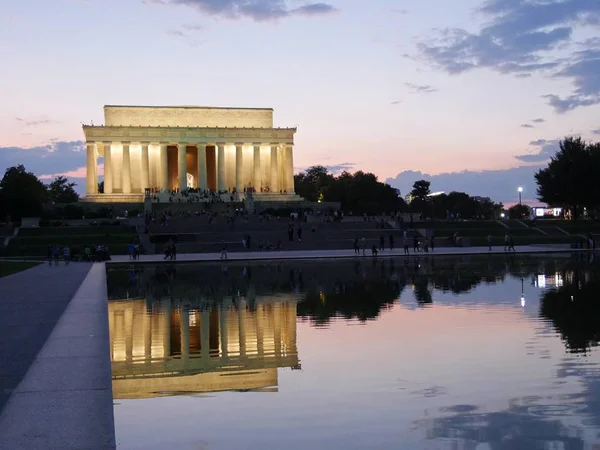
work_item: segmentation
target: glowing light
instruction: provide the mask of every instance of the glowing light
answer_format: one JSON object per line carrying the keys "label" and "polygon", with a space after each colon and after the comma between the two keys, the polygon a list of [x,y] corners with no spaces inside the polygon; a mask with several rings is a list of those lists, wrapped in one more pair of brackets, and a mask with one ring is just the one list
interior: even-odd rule
{"label": "glowing light", "polygon": [[525,307],[525,302],[526,304],[524,296],[521,296],[521,307]]}
{"label": "glowing light", "polygon": [[523,188],[522,187],[518,187],[518,192],[521,193],[523,192]]}
{"label": "glowing light", "polygon": [[501,215],[501,218],[505,218],[505,213],[501,213],[500,217]]}

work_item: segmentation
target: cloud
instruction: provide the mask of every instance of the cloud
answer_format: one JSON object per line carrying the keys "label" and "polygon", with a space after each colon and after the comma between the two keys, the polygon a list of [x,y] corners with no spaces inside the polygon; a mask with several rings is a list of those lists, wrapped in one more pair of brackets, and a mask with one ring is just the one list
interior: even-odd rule
{"label": "cloud", "polygon": [[76,170],[86,165],[86,149],[84,141],[52,141],[47,145],[28,148],[12,147],[0,147],[0,176],[2,176],[7,168],[17,165],[23,164],[27,170],[39,176],[50,174],[61,174]]}
{"label": "cloud", "polygon": [[432,93],[437,91],[438,89],[430,85],[419,85],[411,83],[405,83],[405,86],[409,88],[412,92],[413,93]]}
{"label": "cloud", "polygon": [[402,195],[406,195],[412,188],[414,182],[423,179],[431,182],[433,191],[443,191],[447,193],[453,191],[465,192],[471,195],[483,196],[507,204],[518,201],[517,187],[521,186],[524,190],[523,198],[530,199],[526,202],[533,204],[538,204],[537,200],[533,200],[536,196],[536,187],[534,175],[537,170],[546,166],[546,162],[558,151],[559,139],[539,139],[530,142],[529,146],[534,148],[532,152],[515,156],[520,165],[514,168],[499,170],[465,171],[432,175],[424,172],[408,170],[399,173],[394,177],[386,179],[387,183],[401,191]]}
{"label": "cloud", "polygon": [[521,124],[520,126],[523,128],[536,128],[533,125],[529,124]]}
{"label": "cloud", "polygon": [[545,139],[538,139],[529,143],[529,145],[538,148],[532,153],[527,153],[515,156],[517,160],[527,163],[546,163],[559,149],[559,145],[560,139],[547,140]]}
{"label": "cloud", "polygon": [[329,165],[323,166],[329,169],[327,170],[335,175],[336,175],[342,172],[347,171],[351,171],[356,165],[356,163],[345,162],[343,163]]}
{"label": "cloud", "polygon": [[183,31],[179,30],[167,30],[166,33],[167,35],[181,40],[194,47],[198,46],[200,43],[200,41],[198,41],[193,38],[188,34]]}
{"label": "cloud", "polygon": [[391,12],[396,14],[405,15],[409,13],[409,11],[405,9],[399,8],[395,8],[397,9],[392,9]]}
{"label": "cloud", "polygon": [[43,125],[54,124],[58,123],[57,121],[46,118],[40,119],[26,119],[18,117],[15,117],[15,121],[16,120],[20,122],[25,126],[28,127],[34,127]]}
{"label": "cloud", "polygon": [[451,74],[458,74],[478,68],[487,68],[501,73],[519,76],[528,76],[535,72],[570,80],[573,87],[572,93],[564,98],[551,93],[545,96],[556,112],[565,112],[581,106],[592,105],[600,103],[600,46],[600,39],[596,38],[580,43],[574,43],[572,37],[575,32],[585,27],[600,27],[600,2],[596,0],[486,0],[477,11],[487,19],[486,24],[473,34],[463,29],[449,28],[442,30],[434,40],[418,42],[417,47],[421,57],[435,66]]}
{"label": "cloud", "polygon": [[592,134],[596,135],[600,135],[600,127],[599,129],[593,130],[592,129]]}
{"label": "cloud", "polygon": [[289,6],[287,0],[161,0],[153,2],[169,5],[183,5],[191,7],[207,15],[233,19],[249,18],[258,21],[266,21],[277,20],[295,16],[317,16],[330,14],[337,11],[335,7],[327,3],[317,2],[294,7]]}
{"label": "cloud", "polygon": [[536,118],[538,119],[533,119],[532,122],[535,123],[544,123],[545,121],[545,119],[543,118]]}
{"label": "cloud", "polygon": [[544,166],[536,165],[527,166],[523,165],[512,169],[500,170],[468,171],[431,175],[424,172],[408,170],[398,173],[395,177],[386,179],[386,183],[400,190],[403,196],[410,192],[415,181],[424,179],[431,182],[432,191],[443,191],[447,193],[454,191],[464,192],[474,196],[488,197],[497,202],[510,203],[518,200],[517,186],[522,186],[524,190],[523,198],[536,198],[536,187],[534,179],[534,173]]}
{"label": "cloud", "polygon": [[402,100],[394,100],[396,101],[392,101],[391,104],[393,105],[397,105],[402,103]]}

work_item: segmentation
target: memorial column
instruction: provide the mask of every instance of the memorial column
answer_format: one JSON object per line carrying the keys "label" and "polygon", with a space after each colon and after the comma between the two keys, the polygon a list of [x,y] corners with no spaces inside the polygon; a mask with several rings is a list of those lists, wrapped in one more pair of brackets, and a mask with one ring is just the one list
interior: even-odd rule
{"label": "memorial column", "polygon": [[255,191],[260,191],[261,185],[261,177],[260,173],[261,169],[260,152],[260,144],[254,142],[253,146],[254,150],[253,151],[253,186]]}
{"label": "memorial column", "polygon": [[219,328],[221,345],[221,356],[224,358],[228,358],[228,322],[227,322],[229,311],[226,307],[221,306],[219,310],[219,320],[220,324]]}
{"label": "memorial column", "polygon": [[131,185],[130,150],[130,142],[122,142],[123,153],[122,174],[123,187],[121,191],[125,194],[131,193]]}
{"label": "memorial column", "polygon": [[225,177],[226,172],[225,161],[225,143],[217,143],[218,150],[217,175],[217,191],[222,192],[226,190]]}
{"label": "memorial column", "polygon": [[186,151],[187,143],[178,143],[178,173],[179,181],[178,186],[180,191],[186,190],[187,186],[187,168],[186,155]]}
{"label": "memorial column", "polygon": [[97,194],[97,169],[96,150],[96,146],[94,142],[86,142],[87,156],[86,179],[86,186],[87,194]]}
{"label": "memorial column", "polygon": [[168,178],[168,145],[165,143],[160,143],[160,187],[163,192],[169,191]]}
{"label": "memorial column", "polygon": [[278,172],[278,159],[277,154],[278,148],[278,144],[271,144],[271,173],[270,192],[277,192],[281,189],[279,187]]}
{"label": "memorial column", "polygon": [[149,176],[149,142],[142,142],[141,145],[142,146],[141,151],[141,189],[142,193],[145,193],[145,189],[150,187]]}
{"label": "memorial column", "polygon": [[103,142],[104,152],[104,194],[113,194],[113,174],[112,163],[111,142]]}
{"label": "memorial column", "polygon": [[236,172],[235,183],[236,191],[239,193],[243,192],[243,148],[242,144],[236,144]]}
{"label": "memorial column", "polygon": [[285,188],[289,194],[295,192],[294,179],[293,156],[293,149],[291,145],[286,146],[284,151],[285,153],[286,175],[287,179],[285,181]]}
{"label": "memorial column", "polygon": [[203,144],[197,144],[197,150],[198,180],[198,189],[205,190],[207,189],[207,179],[206,156],[206,146]]}

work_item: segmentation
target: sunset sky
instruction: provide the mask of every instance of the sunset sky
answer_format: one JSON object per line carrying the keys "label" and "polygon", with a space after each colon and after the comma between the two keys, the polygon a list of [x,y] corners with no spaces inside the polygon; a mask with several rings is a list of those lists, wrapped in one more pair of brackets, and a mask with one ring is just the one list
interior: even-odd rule
{"label": "sunset sky", "polygon": [[[317,4],[302,0],[23,0],[0,5],[0,100],[0,170],[21,163],[39,176],[66,173],[76,178],[85,176],[85,155],[81,122],[102,124],[104,104],[236,106],[274,108],[276,126],[296,126],[295,171],[320,163],[334,170],[370,170],[405,193],[417,178],[431,179],[433,190],[461,190],[507,202],[516,201],[518,185],[524,186],[524,199],[535,199],[534,172],[555,152],[558,139],[576,133],[589,140],[600,140],[600,2],[596,0],[466,0],[449,4],[447,0],[323,0]],[[85,180],[76,179],[81,189]]]}

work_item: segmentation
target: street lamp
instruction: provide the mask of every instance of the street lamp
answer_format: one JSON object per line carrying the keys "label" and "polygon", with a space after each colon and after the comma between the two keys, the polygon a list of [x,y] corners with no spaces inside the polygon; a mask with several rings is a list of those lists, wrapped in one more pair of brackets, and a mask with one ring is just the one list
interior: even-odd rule
{"label": "street lamp", "polygon": [[519,206],[521,206],[522,202],[522,195],[523,189],[522,187],[518,187],[519,199]]}

